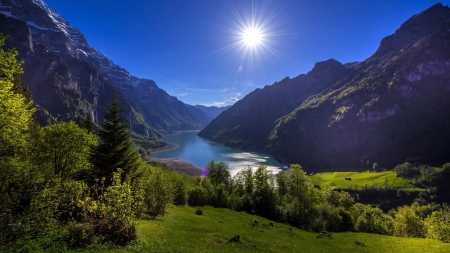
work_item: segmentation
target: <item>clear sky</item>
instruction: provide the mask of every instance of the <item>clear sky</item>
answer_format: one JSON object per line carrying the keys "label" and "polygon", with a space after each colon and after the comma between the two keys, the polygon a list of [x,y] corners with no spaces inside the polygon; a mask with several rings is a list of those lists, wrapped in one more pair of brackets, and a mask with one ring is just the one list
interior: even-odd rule
{"label": "clear sky", "polygon": [[[100,50],[111,60],[135,76],[154,80],[158,86],[185,103],[222,106],[232,104],[255,89],[264,87],[282,79],[287,76],[292,77],[309,72],[316,62],[333,58],[343,63],[364,60],[375,52],[382,38],[391,34],[410,17],[437,3],[437,0],[257,0],[102,0],[45,0],[46,3],[84,33],[90,45]],[[441,0],[442,5],[450,5],[450,0]]]}

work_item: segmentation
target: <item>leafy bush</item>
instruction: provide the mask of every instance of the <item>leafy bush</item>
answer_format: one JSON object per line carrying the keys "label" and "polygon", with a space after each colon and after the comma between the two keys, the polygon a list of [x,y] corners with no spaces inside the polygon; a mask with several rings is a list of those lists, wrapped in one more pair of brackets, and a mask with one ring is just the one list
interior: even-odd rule
{"label": "leafy bush", "polygon": [[384,214],[382,210],[378,208],[374,208],[369,206],[360,205],[355,208],[363,207],[362,212],[356,220],[355,228],[357,231],[371,233],[383,234],[388,235],[392,235],[393,223],[392,219],[389,215]]}
{"label": "leafy bush", "polygon": [[450,242],[450,207],[446,204],[444,204],[442,209],[438,211],[435,211],[429,216],[425,219],[426,237],[429,238],[439,240],[446,242]]}
{"label": "leafy bush", "polygon": [[425,237],[425,231],[426,233],[425,225],[423,221],[415,212],[412,207],[408,206],[404,206],[399,208],[394,220],[394,235],[402,237]]}
{"label": "leafy bush", "polygon": [[194,186],[189,192],[188,204],[191,206],[204,206],[207,202],[207,192],[203,187],[199,186]]}
{"label": "leafy bush", "polygon": [[121,171],[112,174],[112,184],[104,190],[104,178],[100,184],[94,185],[92,194],[92,198],[88,198],[83,202],[84,218],[80,224],[72,224],[69,228],[69,236],[68,241],[73,246],[86,246],[96,242],[104,243],[105,242],[111,242],[118,245],[124,245],[136,239],[137,235],[135,219],[135,211],[133,210],[136,204],[132,192],[130,184],[126,182],[121,183]]}

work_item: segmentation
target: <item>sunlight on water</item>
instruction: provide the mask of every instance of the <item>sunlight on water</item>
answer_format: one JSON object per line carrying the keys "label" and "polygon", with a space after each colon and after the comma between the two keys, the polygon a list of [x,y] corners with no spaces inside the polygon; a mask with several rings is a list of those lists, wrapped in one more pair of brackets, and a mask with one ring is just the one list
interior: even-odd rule
{"label": "sunlight on water", "polygon": [[180,145],[177,149],[167,151],[154,154],[152,157],[157,158],[176,158],[190,163],[199,168],[203,168],[209,161],[214,160],[216,163],[222,161],[228,164],[232,176],[248,166],[255,170],[262,164],[266,166],[269,171],[274,174],[282,170],[283,166],[272,157],[265,154],[255,152],[243,151],[222,146],[219,144],[196,136],[198,132],[180,132],[180,133],[163,137],[162,140],[168,143],[174,143]]}

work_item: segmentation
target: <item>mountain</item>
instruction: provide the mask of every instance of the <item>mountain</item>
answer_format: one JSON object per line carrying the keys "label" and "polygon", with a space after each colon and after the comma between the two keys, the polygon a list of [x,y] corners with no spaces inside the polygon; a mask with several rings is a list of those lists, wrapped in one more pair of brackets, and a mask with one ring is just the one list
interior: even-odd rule
{"label": "mountain", "polygon": [[220,107],[210,106],[196,105],[194,106],[186,104],[186,105],[190,112],[197,120],[202,126],[203,127],[207,126],[209,123],[223,111],[231,107],[231,106]]}
{"label": "mountain", "polygon": [[[328,65],[333,61],[333,67],[318,68],[317,64],[310,73],[291,79],[285,79],[263,89],[255,90],[219,116],[200,132],[200,136],[232,146],[255,149],[272,154],[287,163],[299,163],[305,166],[320,168],[353,167],[371,166],[375,162],[383,166],[392,166],[405,161],[441,164],[447,162],[450,156],[450,71],[450,8],[441,4],[437,4],[410,18],[393,34],[383,39],[377,51],[370,57],[363,61],[343,65],[332,60],[320,63]],[[307,90],[308,85],[303,79],[312,76],[315,71],[314,77],[325,78],[309,86],[312,90]],[[335,69],[334,75],[330,75],[330,69]],[[298,92],[301,86],[302,92]]]}
{"label": "mountain", "polygon": [[43,124],[57,120],[74,120],[77,115],[83,115],[91,114],[96,123],[102,120],[102,113],[104,108],[110,100],[112,93],[118,92],[123,105],[126,109],[126,113],[131,130],[142,135],[155,138],[163,133],[181,130],[201,129],[207,115],[193,115],[190,109],[185,104],[158,87],[154,81],[133,76],[126,70],[115,64],[97,49],[91,47],[79,29],[75,28],[63,17],[54,11],[41,0],[0,0],[0,34],[9,35],[6,41],[7,47],[13,47],[18,50],[20,60],[24,61],[23,67],[24,73],[22,78],[28,85],[33,95],[33,99],[39,110],[39,119]]}
{"label": "mountain", "polygon": [[350,71],[347,67],[332,59],[327,61],[316,63],[315,67],[308,73],[300,75],[292,79],[288,77],[270,86],[266,86],[262,89],[257,89],[246,96],[216,118],[205,128],[199,134],[200,136],[206,138],[231,146],[247,149],[261,149],[265,144],[267,138],[275,126],[277,119],[291,112],[300,105],[308,97],[321,91],[330,85],[341,76]]}
{"label": "mountain", "polygon": [[195,107],[203,111],[211,120],[215,118],[219,115],[224,111],[231,107],[231,105],[226,106],[222,107],[210,106],[199,105],[195,105]]}
{"label": "mountain", "polygon": [[202,127],[204,127],[210,123],[212,119],[209,115],[207,115],[204,111],[200,109],[195,106],[189,105],[186,104],[187,107],[191,114],[196,118],[198,122],[202,124]]}

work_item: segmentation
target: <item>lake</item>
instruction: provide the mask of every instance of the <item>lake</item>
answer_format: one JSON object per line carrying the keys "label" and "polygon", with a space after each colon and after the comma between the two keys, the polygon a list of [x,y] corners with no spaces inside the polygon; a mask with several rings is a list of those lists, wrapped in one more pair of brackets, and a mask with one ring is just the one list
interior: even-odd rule
{"label": "lake", "polygon": [[152,155],[153,158],[176,158],[190,163],[199,168],[203,168],[209,161],[214,160],[216,163],[222,161],[229,165],[230,173],[233,176],[239,171],[248,166],[255,168],[259,167],[260,164],[266,165],[268,170],[272,171],[275,173],[282,170],[284,166],[269,155],[261,153],[248,151],[244,151],[223,146],[215,142],[202,138],[197,135],[198,131],[190,131],[186,132],[180,132],[177,134],[164,136],[161,140],[167,143],[179,144],[179,147],[175,149],[157,153]]}

